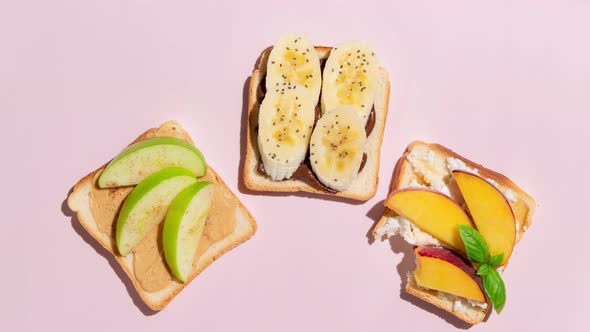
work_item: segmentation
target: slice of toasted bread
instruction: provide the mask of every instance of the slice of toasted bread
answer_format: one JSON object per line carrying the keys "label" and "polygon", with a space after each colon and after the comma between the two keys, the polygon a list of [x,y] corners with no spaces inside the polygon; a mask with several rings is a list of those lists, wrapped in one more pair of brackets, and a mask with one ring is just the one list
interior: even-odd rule
{"label": "slice of toasted bread", "polygon": [[[477,170],[479,175],[494,183],[505,195],[510,197],[509,201],[515,215],[517,226],[517,234],[516,239],[517,243],[532,223],[532,219],[536,206],[535,200],[528,194],[505,176],[477,164],[441,145],[416,141],[411,143],[396,164],[390,188],[390,193],[396,190],[418,185],[437,188],[437,186],[447,187],[452,177],[446,158],[453,158],[462,162],[470,169]],[[431,303],[440,308],[471,324],[476,324],[485,318],[489,308],[469,307],[462,310],[455,310],[453,300],[448,297],[442,296],[439,292],[421,288],[416,285],[413,275],[409,275],[406,290],[410,294]],[[388,220],[398,215],[387,207],[385,212],[373,229],[373,235],[375,239],[379,239],[388,234],[387,228]],[[460,197],[455,196],[451,189],[451,195],[459,201]]]}
{"label": "slice of toasted bread", "polygon": [[[90,194],[95,182],[95,177],[107,164],[78,181],[68,198],[68,205],[72,211],[76,212],[78,220],[82,226],[95,240],[112,254],[131,281],[136,291],[149,308],[156,311],[163,309],[181,290],[214,261],[225,253],[247,240],[255,234],[257,227],[255,220],[244,206],[225,184],[218,174],[208,165],[207,173],[212,180],[222,186],[227,198],[236,201],[236,226],[231,234],[219,241],[214,243],[194,262],[192,273],[185,284],[172,279],[164,288],[154,292],[144,290],[134,274],[134,254],[129,254],[124,257],[117,254],[113,235],[106,232],[101,231],[91,211],[90,200]],[[150,129],[138,137],[133,143],[155,136],[170,136],[180,138],[193,143],[187,132],[177,123],[170,121],[157,128]]]}
{"label": "slice of toasted bread", "polygon": [[[377,74],[377,89],[374,103],[375,113],[375,125],[372,132],[367,138],[366,152],[367,158],[365,165],[352,184],[350,188],[343,192],[332,193],[317,189],[300,180],[294,179],[289,179],[281,181],[275,181],[257,172],[257,168],[260,158],[257,140],[258,116],[258,111],[262,100],[257,94],[259,87],[264,81],[266,74],[267,61],[271,48],[262,52],[258,68],[254,70],[250,79],[248,106],[248,116],[246,153],[243,171],[244,182],[247,188],[258,191],[281,192],[305,192],[337,196],[363,201],[370,199],[375,195],[377,189],[381,146],[383,138],[386,119],[388,111],[390,88],[388,73],[384,68],[380,67]],[[316,46],[315,49],[321,60],[327,59],[331,51],[331,47]]]}

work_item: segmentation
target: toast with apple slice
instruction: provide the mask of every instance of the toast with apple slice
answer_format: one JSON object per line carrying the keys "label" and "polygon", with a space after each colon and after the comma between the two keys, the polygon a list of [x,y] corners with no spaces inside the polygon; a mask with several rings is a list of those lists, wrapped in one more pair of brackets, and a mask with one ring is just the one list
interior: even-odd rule
{"label": "toast with apple slice", "polygon": [[[327,171],[324,176],[316,161],[311,159],[326,151],[313,151],[320,139],[307,143],[310,149],[304,162],[297,160],[300,166],[294,175],[277,180],[273,178],[261,167],[266,157],[261,155],[261,149],[267,141],[259,142],[259,135],[262,131],[259,121],[261,112],[264,108],[265,97],[269,95],[267,90],[268,74],[270,64],[276,66],[275,61],[269,61],[273,47],[263,50],[258,66],[251,75],[248,93],[248,115],[246,148],[243,175],[245,186],[251,190],[271,192],[304,192],[349,198],[355,200],[365,201],[374,196],[377,188],[381,146],[388,110],[390,85],[387,71],[382,67],[376,67],[376,79],[374,83],[374,99],[366,103],[360,102],[364,108],[359,110],[362,125],[367,131],[366,141],[359,143],[364,145],[364,153],[358,154],[353,162],[354,174],[345,181],[332,171]],[[316,81],[309,85],[312,95],[313,102],[316,108],[315,112],[316,124],[326,110],[332,110],[335,104],[334,99],[337,92],[327,80],[338,81],[338,77],[323,77],[320,100]],[[314,46],[310,51],[317,53],[324,76],[326,76],[325,68],[333,51],[333,47]],[[277,82],[271,87],[283,87],[284,82]],[[358,85],[359,91],[366,91],[361,81]],[[301,47],[302,40],[298,38],[299,44],[292,44],[296,47]],[[333,76],[339,71],[331,69],[329,73]],[[361,59],[362,52],[353,54]],[[368,52],[367,57],[374,57],[374,53]],[[320,65],[312,71],[317,72]],[[274,159],[273,152],[268,155]],[[304,134],[302,138],[310,138]],[[369,115],[372,104],[373,110]],[[342,120],[345,115],[340,115]]]}
{"label": "toast with apple slice", "polygon": [[[458,174],[473,175],[495,189],[509,205],[513,213],[514,233],[506,238],[514,237],[513,246],[520,240],[527,229],[531,226],[536,204],[533,198],[508,178],[469,160],[441,145],[416,141],[411,143],[396,164],[390,188],[390,198],[400,193],[415,192],[423,196],[429,192],[435,192],[455,203],[448,205],[450,211],[453,204],[460,206],[471,212],[470,218],[474,218],[475,206],[469,206],[462,194],[465,188],[460,188],[454,177]],[[390,199],[387,199],[385,212],[373,229],[374,238],[381,239],[399,234],[409,243],[415,246],[443,246],[452,248],[448,241],[441,241],[445,236],[435,236],[437,229],[429,229],[434,220],[420,220],[422,229],[407,218],[396,213],[391,207]],[[471,324],[477,324],[484,319],[489,310],[489,306],[440,291],[419,286],[416,280],[416,271],[407,274],[406,292],[440,308]],[[454,246],[458,256],[464,256],[464,249]],[[501,264],[502,270],[507,266],[508,256]],[[397,210],[406,213],[413,213],[402,210],[395,206]],[[419,214],[420,218],[425,218],[424,214]]]}
{"label": "toast with apple slice", "polygon": [[[149,308],[156,311],[163,309],[183,288],[214,261],[227,252],[250,238],[256,233],[257,225],[250,213],[226,185],[212,167],[208,166],[204,177],[199,179],[215,183],[217,197],[221,198],[214,207],[220,212],[206,221],[204,231],[197,250],[198,258],[194,260],[192,268],[185,283],[174,278],[165,261],[162,245],[162,225],[155,227],[127,256],[121,256],[118,251],[115,237],[117,216],[125,199],[132,189],[131,186],[101,189],[97,183],[101,173],[107,165],[106,164],[81,179],[74,187],[67,201],[71,210],[75,212],[81,225],[97,242],[111,253],[127,275],[139,295]],[[174,137],[193,144],[189,134],[176,122],[170,121],[157,128],[150,129],[138,137],[133,143],[140,142],[152,137]]]}

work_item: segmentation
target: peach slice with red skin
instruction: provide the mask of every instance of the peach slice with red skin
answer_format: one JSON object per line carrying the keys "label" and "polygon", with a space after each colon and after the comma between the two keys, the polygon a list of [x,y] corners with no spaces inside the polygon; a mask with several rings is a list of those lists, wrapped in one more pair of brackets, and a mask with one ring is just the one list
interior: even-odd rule
{"label": "peach slice with red skin", "polygon": [[425,288],[441,291],[468,299],[480,302],[487,302],[487,300],[481,278],[476,274],[476,270],[470,265],[450,250],[442,247],[427,246],[423,247],[413,247],[416,254],[417,267],[414,275],[418,285]]}
{"label": "peach slice with red skin", "polygon": [[503,260],[499,265],[504,265],[509,259],[511,255],[515,244],[516,234],[516,220],[510,204],[501,191],[489,182],[476,174],[457,170],[453,172],[453,176],[465,201],[470,214],[478,230],[484,239],[492,256],[504,253]]}
{"label": "peach slice with red skin", "polygon": [[396,213],[409,220],[422,230],[447,245],[460,252],[465,253],[464,245],[459,233],[458,226],[462,224],[472,226],[472,222],[465,210],[449,197],[437,191],[424,188],[408,188],[394,191],[385,201],[385,205]]}

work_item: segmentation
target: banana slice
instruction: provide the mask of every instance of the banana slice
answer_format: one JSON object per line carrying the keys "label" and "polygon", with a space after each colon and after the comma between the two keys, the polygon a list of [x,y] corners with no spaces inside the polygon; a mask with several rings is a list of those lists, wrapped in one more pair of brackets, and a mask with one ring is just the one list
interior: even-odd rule
{"label": "banana slice", "polygon": [[267,91],[274,89],[286,83],[290,83],[304,87],[310,91],[313,99],[317,102],[319,98],[321,86],[321,71],[319,57],[312,44],[305,37],[293,34],[289,34],[280,38],[274,46],[269,56],[267,67],[266,82]]}
{"label": "banana slice", "polygon": [[350,41],[333,48],[326,62],[323,74],[323,83],[321,101],[323,114],[331,110],[340,106],[356,106],[364,125],[366,122],[373,106],[376,91],[378,62],[374,52],[366,45],[357,41]]}
{"label": "banana slice", "polygon": [[348,189],[359,170],[365,148],[366,136],[363,122],[358,115],[360,109],[350,106],[341,106],[326,113],[317,122],[310,141],[310,161],[313,171],[321,183],[335,190],[340,191]]}
{"label": "banana slice", "polygon": [[266,173],[274,180],[283,180],[292,176],[306,156],[315,117],[315,107],[316,103],[311,96],[310,92],[299,86],[288,83],[282,83],[280,87],[268,90],[261,104],[259,114],[259,123],[258,142],[261,158]]}

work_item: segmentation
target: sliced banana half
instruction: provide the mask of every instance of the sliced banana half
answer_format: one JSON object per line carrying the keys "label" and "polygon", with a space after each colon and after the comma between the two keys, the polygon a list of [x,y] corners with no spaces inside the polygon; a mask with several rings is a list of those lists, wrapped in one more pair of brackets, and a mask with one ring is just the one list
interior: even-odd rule
{"label": "sliced banana half", "polygon": [[364,124],[358,114],[359,108],[348,106],[340,106],[326,113],[317,122],[310,141],[310,162],[313,170],[319,181],[328,187],[338,191],[348,190],[359,170],[365,149],[366,137]]}
{"label": "sliced banana half", "polygon": [[273,47],[268,59],[266,79],[266,85],[267,91],[278,88],[286,83],[298,85],[309,90],[313,99],[317,102],[319,98],[321,86],[321,72],[319,56],[310,41],[300,35],[291,34],[281,37]]}
{"label": "sliced banana half", "polygon": [[350,41],[337,46],[333,48],[326,62],[323,74],[323,83],[321,101],[323,114],[341,106],[353,106],[357,108],[364,125],[368,119],[370,113],[374,103],[377,81],[378,60],[374,53],[367,45],[357,41]]}
{"label": "sliced banana half", "polygon": [[265,172],[274,180],[283,180],[292,176],[306,156],[315,117],[315,102],[309,91],[299,86],[286,83],[275,89],[268,90],[260,106],[259,117],[258,145]]}

